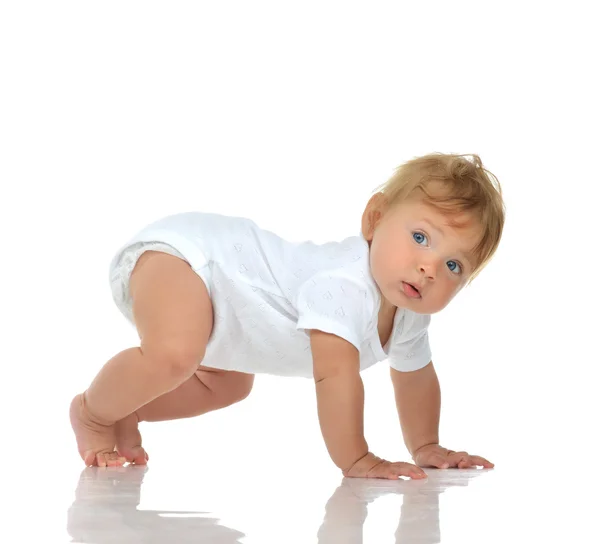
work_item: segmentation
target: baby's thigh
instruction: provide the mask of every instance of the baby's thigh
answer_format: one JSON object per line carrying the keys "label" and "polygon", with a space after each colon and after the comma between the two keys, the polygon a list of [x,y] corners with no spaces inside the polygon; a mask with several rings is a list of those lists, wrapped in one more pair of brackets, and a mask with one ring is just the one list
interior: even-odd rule
{"label": "baby's thigh", "polygon": [[213,324],[213,309],[208,291],[203,281],[186,261],[172,255],[155,251],[146,251],[139,258],[132,272],[129,282],[134,321],[140,337],[142,352],[146,355],[179,363],[187,368],[193,364],[199,364],[203,358]]}

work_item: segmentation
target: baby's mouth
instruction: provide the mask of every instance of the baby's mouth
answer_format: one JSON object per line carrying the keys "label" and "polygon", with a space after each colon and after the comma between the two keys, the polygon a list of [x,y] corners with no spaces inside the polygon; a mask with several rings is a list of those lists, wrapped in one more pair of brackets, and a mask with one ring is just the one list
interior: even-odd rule
{"label": "baby's mouth", "polygon": [[411,284],[407,282],[402,282],[404,287],[403,288],[404,291],[406,295],[412,298],[421,298],[421,296],[420,292],[416,287]]}

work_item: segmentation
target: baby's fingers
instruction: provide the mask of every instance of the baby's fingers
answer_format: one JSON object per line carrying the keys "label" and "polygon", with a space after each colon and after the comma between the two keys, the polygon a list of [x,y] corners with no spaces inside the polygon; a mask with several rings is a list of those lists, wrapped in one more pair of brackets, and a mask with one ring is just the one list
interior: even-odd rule
{"label": "baby's fingers", "polygon": [[413,479],[420,479],[427,478],[426,473],[420,468],[412,464],[404,462],[396,462],[394,463],[386,462],[380,464],[373,468],[372,472],[367,476],[372,478],[393,479],[398,479],[401,475]]}
{"label": "baby's fingers", "polygon": [[478,456],[470,456],[471,462],[473,466],[482,466],[485,468],[494,468],[495,465],[486,459],[482,457]]}
{"label": "baby's fingers", "polygon": [[421,466],[438,468],[443,469],[449,468],[450,464],[447,458],[441,454],[429,453],[429,454],[418,459],[419,465]]}

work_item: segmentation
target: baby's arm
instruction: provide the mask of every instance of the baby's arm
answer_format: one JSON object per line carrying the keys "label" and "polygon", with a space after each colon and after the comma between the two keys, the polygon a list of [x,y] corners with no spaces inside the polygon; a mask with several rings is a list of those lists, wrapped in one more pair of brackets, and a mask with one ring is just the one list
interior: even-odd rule
{"label": "baby's arm", "polygon": [[455,451],[439,446],[439,430],[441,399],[440,386],[432,361],[424,367],[414,371],[400,372],[391,367],[391,376],[393,384],[398,412],[405,444],[415,463],[422,467],[453,468],[469,468],[479,466],[486,468],[493,468],[494,464],[482,457],[468,454],[465,450]]}
{"label": "baby's arm", "polygon": [[407,372],[401,372],[390,367],[391,377],[393,385],[398,414],[405,444],[413,459],[417,450],[426,445],[439,444],[439,431],[441,396],[439,382],[432,361],[429,364],[419,370]]}
{"label": "baby's arm", "polygon": [[380,458],[369,451],[364,435],[364,388],[360,374],[359,353],[355,346],[340,337],[316,330],[311,330],[311,343],[313,358],[313,371],[316,387],[319,421],[329,454],[334,462],[347,477],[365,477],[395,479],[401,476],[416,478],[426,478],[425,472],[415,465],[403,462],[390,462]]}
{"label": "baby's arm", "polygon": [[342,471],[347,470],[357,461],[368,454],[368,446],[364,436],[364,387],[359,371],[359,353],[356,347],[340,337],[317,330],[311,330],[310,334],[313,359],[313,372],[316,388],[318,414],[322,433],[329,453],[333,461]]}

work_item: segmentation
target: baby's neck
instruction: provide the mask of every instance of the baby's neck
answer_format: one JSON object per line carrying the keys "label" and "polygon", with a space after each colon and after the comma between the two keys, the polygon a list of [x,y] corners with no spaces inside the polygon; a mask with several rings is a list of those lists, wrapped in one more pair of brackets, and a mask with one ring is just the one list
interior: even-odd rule
{"label": "baby's neck", "polygon": [[381,320],[381,318],[386,316],[395,315],[395,313],[397,309],[397,307],[392,304],[386,299],[382,297],[381,302],[379,313],[379,317]]}

